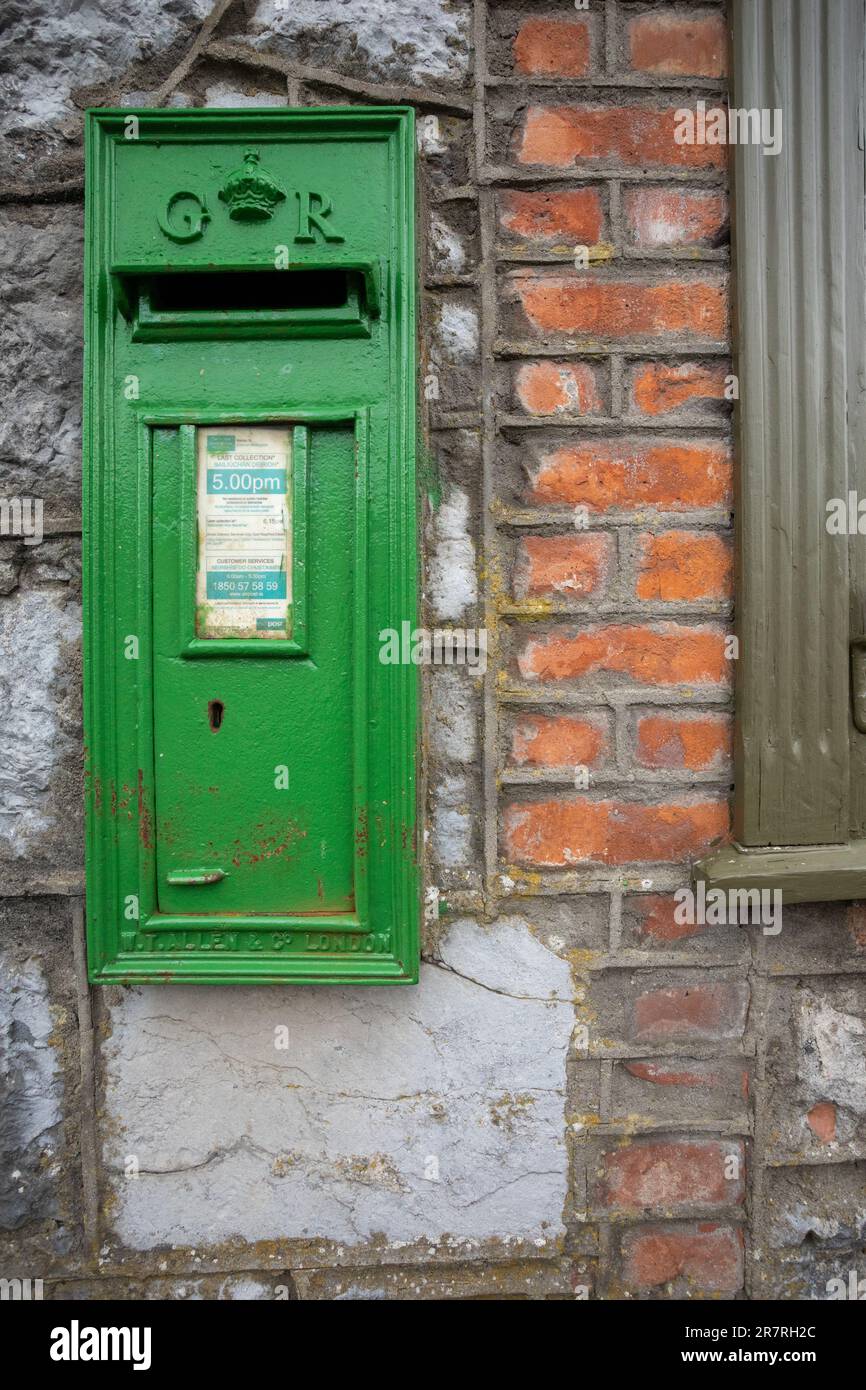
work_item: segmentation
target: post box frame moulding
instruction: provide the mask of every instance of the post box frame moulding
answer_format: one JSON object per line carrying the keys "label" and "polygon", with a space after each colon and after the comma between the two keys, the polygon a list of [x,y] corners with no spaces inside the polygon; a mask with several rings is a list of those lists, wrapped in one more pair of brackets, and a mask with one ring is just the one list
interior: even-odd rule
{"label": "post box frame moulding", "polygon": [[[418,821],[419,673],[415,665],[385,665],[376,660],[378,630],[417,622],[419,557],[415,459],[416,422],[414,110],[399,106],[206,110],[92,110],[86,114],[84,552],[88,970],[94,983],[416,983],[421,909]],[[197,638],[191,620],[195,570],[190,568],[195,428],[221,423],[291,429],[294,625],[286,640]],[[349,313],[318,307],[309,279],[309,307],[256,323],[254,307],[138,314],[137,298],[152,277],[276,270],[346,278]],[[264,741],[274,762],[283,733],[290,749],[284,802],[255,759]],[[248,795],[251,831],[220,842],[218,804],[228,822]],[[209,776],[220,749],[233,750],[225,779]],[[289,826],[284,843],[270,834],[272,822]],[[250,718],[250,735],[240,754],[237,739]],[[190,841],[198,816],[203,826],[201,844]],[[249,883],[250,910],[236,900]]]}

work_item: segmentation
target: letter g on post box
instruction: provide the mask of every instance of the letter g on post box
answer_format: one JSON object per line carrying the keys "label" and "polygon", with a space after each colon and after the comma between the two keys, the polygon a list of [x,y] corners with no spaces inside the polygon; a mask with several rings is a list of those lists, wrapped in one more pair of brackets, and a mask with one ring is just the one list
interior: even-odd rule
{"label": "letter g on post box", "polygon": [[85,529],[86,537],[87,922],[89,971],[92,982],[297,983],[414,983],[418,972],[419,888],[415,835],[417,667],[379,663],[377,633],[417,617],[412,110],[354,108],[276,111],[92,111],[87,126]]}

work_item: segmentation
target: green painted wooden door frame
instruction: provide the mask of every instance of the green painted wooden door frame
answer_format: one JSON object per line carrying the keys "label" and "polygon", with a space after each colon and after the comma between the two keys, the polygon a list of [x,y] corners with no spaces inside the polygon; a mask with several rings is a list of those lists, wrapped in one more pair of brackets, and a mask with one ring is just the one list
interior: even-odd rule
{"label": "green painted wooden door frame", "polygon": [[[379,662],[379,631],[417,622],[418,568],[415,478],[414,112],[407,107],[91,112],[87,116],[85,443],[85,673],[88,967],[95,983],[415,983],[418,977],[420,902],[416,800],[418,670]],[[288,507],[292,540],[290,626],[275,639],[203,636],[196,625],[196,430],[205,426],[267,427],[292,440]]]}
{"label": "green painted wooden door frame", "polygon": [[866,536],[831,534],[827,504],[866,492],[866,370],[863,87],[865,18],[863,0],[733,0],[730,10],[732,53],[732,108],[776,112],[782,124],[782,151],[767,155],[758,143],[733,146],[734,349],[740,396],[735,416],[737,454],[735,599],[739,657],[735,667],[735,769],[734,844],[698,863],[694,877],[719,888],[781,888],[787,902],[866,897],[866,743],[863,696],[852,692],[851,672],[866,630]]}

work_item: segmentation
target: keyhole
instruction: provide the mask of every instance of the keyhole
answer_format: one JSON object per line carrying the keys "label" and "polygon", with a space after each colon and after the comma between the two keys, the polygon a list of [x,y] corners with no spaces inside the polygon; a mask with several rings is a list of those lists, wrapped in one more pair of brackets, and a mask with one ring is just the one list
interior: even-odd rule
{"label": "keyhole", "polygon": [[215,732],[219,730],[222,723],[224,711],[224,706],[222,702],[218,700],[213,700],[208,703],[208,717],[211,730]]}

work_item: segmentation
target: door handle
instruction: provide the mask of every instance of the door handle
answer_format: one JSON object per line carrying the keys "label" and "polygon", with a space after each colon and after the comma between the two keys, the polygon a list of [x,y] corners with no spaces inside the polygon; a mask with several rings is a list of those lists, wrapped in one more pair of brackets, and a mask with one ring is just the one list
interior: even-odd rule
{"label": "door handle", "polygon": [[188,868],[175,870],[168,873],[167,880],[171,886],[199,886],[217,883],[226,877],[225,871],[221,869]]}

